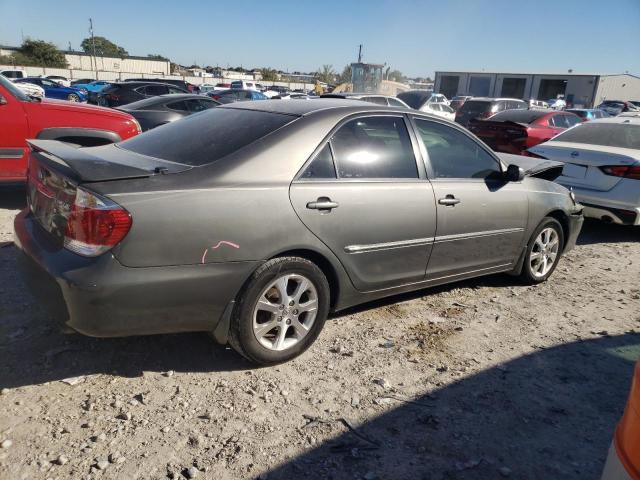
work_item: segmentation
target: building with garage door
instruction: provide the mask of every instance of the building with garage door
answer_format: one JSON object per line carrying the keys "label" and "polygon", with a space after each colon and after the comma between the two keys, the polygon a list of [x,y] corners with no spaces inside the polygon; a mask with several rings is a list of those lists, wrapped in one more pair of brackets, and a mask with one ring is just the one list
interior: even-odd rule
{"label": "building with garage door", "polygon": [[467,95],[487,97],[507,97],[527,100],[532,99],[548,101],[562,96],[569,104],[577,108],[583,107],[588,108],[599,104],[604,100],[640,100],[640,77],[629,74],[583,74],[573,73],[555,74],[480,72],[435,72],[434,91],[443,94],[449,98],[459,95]]}

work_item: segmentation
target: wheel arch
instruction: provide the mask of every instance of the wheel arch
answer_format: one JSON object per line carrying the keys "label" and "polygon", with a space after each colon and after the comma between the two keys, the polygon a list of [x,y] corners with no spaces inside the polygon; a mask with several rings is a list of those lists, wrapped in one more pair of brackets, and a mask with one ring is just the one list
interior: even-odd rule
{"label": "wheel arch", "polygon": [[563,210],[559,209],[555,209],[547,213],[546,217],[550,217],[556,219],[560,224],[562,228],[563,238],[564,242],[563,243],[563,252],[568,240],[570,233],[570,227],[569,218],[567,214]]}
{"label": "wheel arch", "polygon": [[47,128],[43,129],[38,133],[36,138],[40,139],[65,141],[78,144],[82,146],[98,146],[121,141],[121,137],[115,132],[107,130],[76,127],[56,127],[54,128]]}

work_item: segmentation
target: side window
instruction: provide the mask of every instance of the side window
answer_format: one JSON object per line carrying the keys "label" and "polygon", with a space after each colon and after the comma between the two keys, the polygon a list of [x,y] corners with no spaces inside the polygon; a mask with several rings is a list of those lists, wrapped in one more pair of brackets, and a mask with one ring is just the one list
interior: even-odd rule
{"label": "side window", "polygon": [[190,112],[198,112],[212,108],[218,104],[210,100],[200,99],[193,99],[185,101],[186,102]]}
{"label": "side window", "polygon": [[566,128],[569,126],[566,120],[566,116],[564,115],[555,115],[549,119],[549,126],[553,126],[557,128]]}
{"label": "side window", "polygon": [[569,128],[570,127],[571,127],[580,123],[581,123],[581,121],[579,117],[570,115],[564,115],[565,118]]}
{"label": "side window", "polygon": [[144,88],[144,94],[148,96],[155,96],[165,94],[167,93],[167,89],[168,88],[163,85],[149,85]]}
{"label": "side window", "polygon": [[327,143],[324,148],[320,151],[306,168],[300,177],[302,179],[335,179],[336,175],[330,145]]}
{"label": "side window", "polygon": [[177,102],[172,102],[167,104],[167,107],[173,110],[184,111],[188,111],[188,107],[186,102],[184,101],[175,101]]}
{"label": "side window", "polygon": [[362,100],[379,105],[387,106],[387,103],[385,98],[383,97],[379,97],[374,96],[370,97],[366,97]]}
{"label": "side window", "polygon": [[477,143],[466,135],[453,128],[431,121],[416,119],[416,124],[419,135],[426,149],[433,172],[436,179],[462,178],[469,179],[485,179],[498,176],[501,172],[498,162]]}
{"label": "side window", "polygon": [[183,90],[176,87],[168,87],[169,93],[172,94],[181,94],[185,93]]}
{"label": "side window", "polygon": [[410,140],[403,117],[396,117],[377,116],[359,118],[348,122],[341,127],[330,140],[340,178],[366,179],[371,178],[418,178],[417,165]]}
{"label": "side window", "polygon": [[389,105],[393,107],[406,107],[401,102],[393,98],[388,98]]}

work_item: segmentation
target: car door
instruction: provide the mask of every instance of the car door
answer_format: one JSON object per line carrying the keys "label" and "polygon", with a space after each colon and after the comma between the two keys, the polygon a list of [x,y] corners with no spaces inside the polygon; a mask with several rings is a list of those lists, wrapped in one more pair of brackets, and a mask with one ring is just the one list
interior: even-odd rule
{"label": "car door", "polygon": [[437,121],[414,117],[414,123],[424,157],[428,160],[427,171],[432,184],[436,201],[437,217],[437,227],[434,244],[427,270],[427,278],[431,280],[493,270],[504,270],[515,263],[521,252],[528,210],[526,191],[520,182],[506,182],[503,178],[502,169],[497,158],[471,136],[459,128]]}
{"label": "car door", "polygon": [[45,93],[46,97],[57,99],[67,99],[66,87],[61,86],[60,84],[48,79],[44,79],[39,79],[41,86],[45,89]]}
{"label": "car door", "polygon": [[291,202],[300,219],[339,259],[356,288],[361,291],[376,290],[423,280],[426,266],[431,250],[436,224],[434,196],[431,185],[425,178],[424,171],[416,162],[417,148],[411,138],[403,115],[380,115],[353,116],[340,124],[327,141],[320,146],[290,188]]}
{"label": "car door", "polygon": [[25,176],[26,164],[26,157],[28,150],[25,139],[31,137],[28,127],[28,118],[23,103],[29,102],[21,91],[16,92],[24,101],[13,95],[10,90],[19,90],[15,86],[10,84],[8,80],[0,79],[8,86],[0,85],[0,94],[2,98],[0,104],[0,183],[4,180],[21,180]]}

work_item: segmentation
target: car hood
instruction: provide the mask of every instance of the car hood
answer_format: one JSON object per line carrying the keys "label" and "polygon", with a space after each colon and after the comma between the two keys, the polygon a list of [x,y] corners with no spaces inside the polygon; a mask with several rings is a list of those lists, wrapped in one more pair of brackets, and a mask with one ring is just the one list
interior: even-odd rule
{"label": "car hood", "polygon": [[552,181],[562,174],[564,163],[551,160],[530,157],[496,152],[496,153],[502,162],[507,165],[514,164],[523,169],[526,176],[541,178]]}
{"label": "car hood", "polygon": [[63,100],[57,100],[45,98],[40,104],[40,108],[44,110],[54,110],[66,112],[72,112],[84,114],[94,114],[102,116],[108,116],[122,120],[129,120],[131,119],[130,115],[123,112],[116,111],[112,109],[98,106],[85,104],[74,102],[70,102]]}

